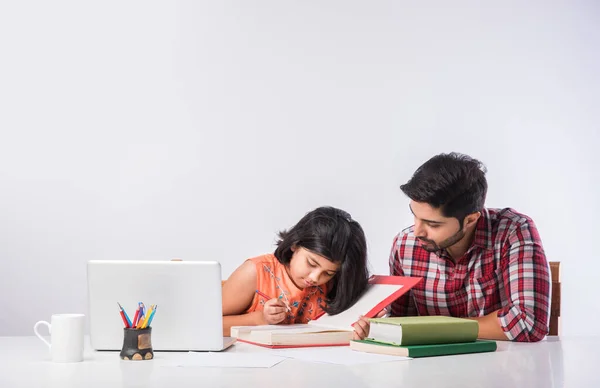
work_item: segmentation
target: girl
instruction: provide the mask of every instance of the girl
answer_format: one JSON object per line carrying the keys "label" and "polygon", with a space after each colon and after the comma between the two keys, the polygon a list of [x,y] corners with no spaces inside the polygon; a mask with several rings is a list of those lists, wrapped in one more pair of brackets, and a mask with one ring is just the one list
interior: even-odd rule
{"label": "girl", "polygon": [[[223,331],[225,336],[230,336],[230,327],[275,324],[306,323],[324,313],[337,314],[352,306],[368,285],[367,251],[365,235],[361,227],[348,213],[334,207],[320,207],[308,213],[291,229],[280,232],[275,252],[249,259],[235,270],[223,286]],[[354,338],[364,338],[368,332],[364,331],[364,322],[355,325]]]}

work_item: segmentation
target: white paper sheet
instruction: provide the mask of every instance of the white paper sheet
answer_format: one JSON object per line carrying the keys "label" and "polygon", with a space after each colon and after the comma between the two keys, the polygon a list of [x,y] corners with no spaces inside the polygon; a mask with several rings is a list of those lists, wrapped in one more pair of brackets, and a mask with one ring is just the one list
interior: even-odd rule
{"label": "white paper sheet", "polygon": [[263,352],[251,353],[241,353],[224,351],[222,352],[190,352],[183,355],[178,359],[168,362],[163,366],[188,367],[209,367],[232,368],[269,368],[285,360],[285,357],[272,354],[268,354]]}
{"label": "white paper sheet", "polygon": [[355,351],[346,346],[340,346],[336,347],[320,347],[296,349],[274,349],[271,354],[296,359],[304,361],[345,365],[349,365],[368,364],[395,361],[403,361],[412,359],[407,357],[385,355],[368,353]]}

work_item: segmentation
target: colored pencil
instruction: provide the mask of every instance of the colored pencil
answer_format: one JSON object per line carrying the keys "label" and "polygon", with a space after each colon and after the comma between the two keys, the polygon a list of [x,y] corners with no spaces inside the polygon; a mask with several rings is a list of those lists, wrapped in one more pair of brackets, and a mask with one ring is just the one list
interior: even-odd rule
{"label": "colored pencil", "polygon": [[136,310],[132,324],[132,327],[136,327],[140,311],[139,304],[138,307]]}
{"label": "colored pencil", "polygon": [[126,328],[131,328],[131,322],[119,302],[118,305],[120,310],[120,314]]}
{"label": "colored pencil", "polygon": [[146,325],[146,327],[150,327],[151,324],[155,314],[158,306],[156,305],[155,305],[153,310],[148,321]]}
{"label": "colored pencil", "polygon": [[149,320],[153,310],[154,306],[155,305],[151,305],[151,306],[147,313],[146,312],[146,317],[143,322],[141,327],[142,329],[147,327],[148,320]]}
{"label": "colored pencil", "polygon": [[[266,299],[267,300],[275,299],[276,298],[272,298],[257,289],[258,290],[255,290],[257,294]],[[290,311],[291,313],[291,309],[290,307],[287,303],[282,301],[285,305],[289,313]]]}

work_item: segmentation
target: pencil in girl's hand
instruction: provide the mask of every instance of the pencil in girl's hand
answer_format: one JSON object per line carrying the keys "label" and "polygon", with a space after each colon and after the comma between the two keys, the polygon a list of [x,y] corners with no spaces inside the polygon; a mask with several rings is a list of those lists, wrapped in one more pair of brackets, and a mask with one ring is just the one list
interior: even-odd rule
{"label": "pencil in girl's hand", "polygon": [[[254,291],[259,295],[267,300],[274,299],[265,294],[257,289]],[[287,303],[282,301],[285,305],[288,312],[291,312],[291,308],[290,307]]]}
{"label": "pencil in girl's hand", "polygon": [[267,300],[274,299],[264,293],[257,289],[257,290],[254,291],[260,296],[266,299]]}

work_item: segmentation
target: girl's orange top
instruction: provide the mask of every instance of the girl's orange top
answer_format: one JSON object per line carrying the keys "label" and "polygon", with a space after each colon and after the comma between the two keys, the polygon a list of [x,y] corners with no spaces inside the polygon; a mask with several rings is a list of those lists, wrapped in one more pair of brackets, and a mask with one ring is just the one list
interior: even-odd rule
{"label": "girl's orange top", "polygon": [[[326,296],[326,285],[307,287],[300,290],[292,281],[288,275],[285,266],[279,262],[277,258],[272,254],[266,254],[248,260],[255,264],[257,275],[257,284],[256,289],[272,298],[277,298],[288,304],[291,309],[286,318],[282,323],[286,324],[301,323],[307,323],[325,313],[320,306],[325,304]],[[250,306],[246,311],[246,313],[257,311],[262,311],[265,303],[267,299],[255,293],[254,297]]]}

